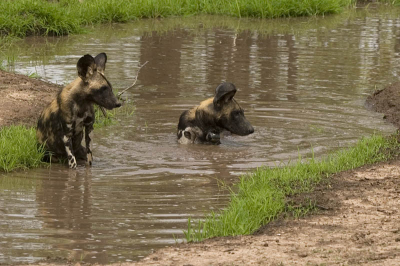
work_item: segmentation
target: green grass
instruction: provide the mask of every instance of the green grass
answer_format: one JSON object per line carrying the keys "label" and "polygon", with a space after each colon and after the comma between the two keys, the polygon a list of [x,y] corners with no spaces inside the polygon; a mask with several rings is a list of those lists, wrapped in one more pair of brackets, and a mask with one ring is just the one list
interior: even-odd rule
{"label": "green grass", "polygon": [[[4,44],[13,43],[12,39],[16,37],[24,37],[30,35],[64,35],[84,32],[86,27],[101,23],[126,22],[146,18],[155,18],[177,16],[189,16],[203,14],[219,15],[237,17],[272,18],[285,17],[311,16],[340,13],[345,7],[353,6],[356,0],[85,0],[81,2],[77,0],[60,0],[56,1],[40,0],[1,0],[0,6],[0,47]],[[394,5],[400,5],[400,0],[382,0],[378,2]]]}
{"label": "green grass", "polygon": [[78,16],[71,14],[71,9],[66,7],[62,7],[61,3],[42,0],[20,0],[14,1],[12,0],[0,1],[0,10],[3,10],[0,14],[0,31],[2,35],[11,35],[21,37],[34,34],[55,35],[63,35],[75,32],[79,32],[81,29],[81,21]]}
{"label": "green grass", "polygon": [[319,160],[312,158],[304,160],[300,158],[294,163],[273,168],[265,167],[257,169],[254,173],[242,176],[235,189],[231,191],[231,197],[229,205],[223,210],[209,214],[204,221],[199,221],[194,224],[189,218],[188,229],[185,233],[187,241],[198,241],[208,238],[219,236],[229,236],[250,234],[271,221],[284,212],[291,212],[296,216],[302,215],[313,209],[314,203],[309,203],[306,207],[297,208],[288,204],[288,197],[301,193],[312,191],[317,184],[331,175],[338,172],[356,168],[366,164],[370,164],[390,159],[400,146],[395,137],[387,138],[375,135],[368,138],[361,139],[354,147],[333,153]]}
{"label": "green grass", "polygon": [[106,110],[106,112],[107,116],[105,117],[99,107],[100,106],[95,105],[95,122],[93,126],[95,128],[100,128],[106,126],[108,126],[116,123],[115,117],[116,111],[116,109],[110,110]]}
{"label": "green grass", "polygon": [[321,15],[340,12],[344,8],[352,4],[355,0],[237,0],[233,1],[229,0],[119,0],[85,0],[81,3],[77,0],[61,0],[57,1],[35,0],[2,0],[0,4],[0,35],[4,36],[8,35],[22,37],[29,35],[63,35],[82,32],[83,26],[111,22],[125,22],[145,18],[153,18],[175,16],[184,16],[202,14],[213,14],[240,17],[270,18],[300,16]]}
{"label": "green grass", "polygon": [[[117,116],[121,117],[122,116],[129,117],[133,115],[136,109],[134,103],[129,99],[126,97],[120,100],[124,103],[121,107],[110,110],[103,109],[106,111],[107,116],[105,117],[103,113],[100,109],[99,106],[95,105],[95,119],[94,128],[100,128],[106,126],[112,125],[118,123]],[[115,90],[114,92],[117,96],[118,92],[119,91]]]}
{"label": "green grass", "polygon": [[36,131],[33,127],[17,126],[6,127],[0,128],[0,171],[8,172],[17,169],[25,169],[30,168],[37,167],[43,164],[41,160],[44,154],[43,148],[38,148],[36,138]]}

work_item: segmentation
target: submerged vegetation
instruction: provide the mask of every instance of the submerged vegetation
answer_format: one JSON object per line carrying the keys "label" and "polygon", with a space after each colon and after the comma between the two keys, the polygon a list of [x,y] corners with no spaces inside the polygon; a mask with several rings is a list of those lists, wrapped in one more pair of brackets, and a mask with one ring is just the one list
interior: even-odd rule
{"label": "submerged vegetation", "polygon": [[299,158],[296,163],[274,168],[265,167],[257,169],[254,173],[241,177],[235,192],[231,191],[231,200],[228,206],[219,212],[210,214],[204,221],[199,221],[195,226],[190,219],[185,234],[188,241],[198,241],[208,238],[219,236],[229,236],[250,234],[269,222],[285,211],[299,215],[313,209],[314,203],[310,202],[302,208],[296,208],[287,203],[288,197],[301,193],[312,191],[317,184],[324,180],[332,174],[369,164],[387,160],[393,157],[400,146],[395,137],[374,136],[361,139],[354,147],[338,151],[318,160],[313,157],[306,160]]}
{"label": "submerged vegetation", "polygon": [[144,18],[153,18],[175,16],[184,16],[202,14],[211,14],[241,17],[272,18],[300,16],[321,15],[340,12],[343,8],[352,4],[355,0],[271,0],[267,1],[253,0],[238,0],[234,1],[228,0],[140,0],[131,1],[123,0],[61,0],[57,1],[37,0],[2,0],[0,4],[0,35],[4,36],[8,35],[22,37],[35,34],[48,35],[64,35],[82,32],[84,26],[108,22],[124,22]]}
{"label": "submerged vegetation", "polygon": [[42,160],[44,153],[43,147],[38,147],[36,139],[36,131],[33,127],[17,126],[6,127],[0,128],[0,171],[8,172],[17,169],[24,169],[37,167],[43,164],[41,160]]}

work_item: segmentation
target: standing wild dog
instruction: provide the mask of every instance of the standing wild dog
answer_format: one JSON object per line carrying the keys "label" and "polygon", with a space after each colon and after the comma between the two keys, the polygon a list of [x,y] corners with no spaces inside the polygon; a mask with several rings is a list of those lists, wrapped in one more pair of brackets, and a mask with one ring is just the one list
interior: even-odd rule
{"label": "standing wild dog", "polygon": [[[92,163],[92,153],[90,147],[91,140],[89,135],[93,128],[95,115],[93,103],[108,109],[112,109],[121,106],[114,94],[111,85],[104,75],[107,58],[106,53],[100,53],[94,58],[88,54],[80,58],[77,64],[78,76],[75,80],[60,91],[57,96],[42,112],[39,118],[37,126],[37,138],[40,144],[45,143],[45,147],[48,153],[50,153],[52,161],[58,161],[61,159],[68,159],[69,168],[76,168],[77,164],[77,160],[85,160],[90,166]],[[85,139],[86,148],[81,145],[84,133]],[[50,160],[49,154],[46,154],[45,159]]]}
{"label": "standing wild dog", "polygon": [[254,132],[254,129],[248,120],[245,118],[243,109],[239,105],[234,98],[233,98],[237,90],[234,84],[225,82],[219,85],[216,89],[214,98],[210,98],[200,103],[200,105],[193,108],[182,113],[179,120],[177,136],[178,136],[178,142],[182,144],[207,142],[215,144],[220,144],[220,132],[224,130],[230,131],[231,133],[243,136],[248,135]]}

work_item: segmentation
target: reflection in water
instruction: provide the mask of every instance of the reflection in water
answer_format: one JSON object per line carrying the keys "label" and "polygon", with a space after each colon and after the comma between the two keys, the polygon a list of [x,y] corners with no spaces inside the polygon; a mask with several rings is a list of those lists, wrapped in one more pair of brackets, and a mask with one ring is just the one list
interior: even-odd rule
{"label": "reflection in water", "polygon": [[[394,129],[381,121],[380,116],[364,109],[363,102],[367,94],[396,80],[399,60],[400,21],[397,9],[389,11],[365,13],[361,10],[353,13],[323,18],[276,20],[243,20],[215,17],[199,17],[184,19],[147,20],[130,24],[105,26],[87,35],[58,38],[28,38],[19,45],[19,61],[15,63],[14,69],[23,73],[37,72],[44,79],[60,83],[69,83],[76,75],[75,63],[85,53],[107,52],[109,58],[107,74],[115,88],[124,88],[131,84],[139,65],[150,61],[140,72],[138,85],[127,94],[135,103],[136,111],[132,116],[120,116],[119,124],[94,130],[93,146],[94,164],[90,169],[81,167],[74,171],[59,165],[53,165],[48,169],[37,169],[0,176],[0,263],[19,262],[31,262],[48,256],[103,263],[136,260],[157,248],[175,243],[174,237],[181,241],[188,217],[199,219],[212,210],[223,208],[227,203],[227,192],[219,188],[219,180],[231,185],[239,175],[263,165],[271,166],[297,158],[299,154],[308,155],[312,146],[316,155],[353,143],[362,136],[378,131],[388,133]],[[233,82],[239,90],[236,96],[256,131],[252,135],[244,137],[229,135],[223,136],[221,145],[178,145],[176,141],[176,127],[181,112],[212,96],[215,88],[221,81]]]}

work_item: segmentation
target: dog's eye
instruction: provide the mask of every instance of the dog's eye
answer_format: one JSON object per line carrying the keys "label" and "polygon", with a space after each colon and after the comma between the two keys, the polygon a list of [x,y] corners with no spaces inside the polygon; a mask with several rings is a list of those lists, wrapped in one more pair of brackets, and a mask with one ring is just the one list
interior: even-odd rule
{"label": "dog's eye", "polygon": [[233,115],[236,116],[243,114],[243,111],[241,110],[237,110],[233,112]]}

